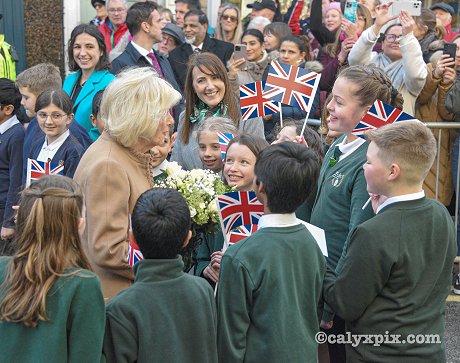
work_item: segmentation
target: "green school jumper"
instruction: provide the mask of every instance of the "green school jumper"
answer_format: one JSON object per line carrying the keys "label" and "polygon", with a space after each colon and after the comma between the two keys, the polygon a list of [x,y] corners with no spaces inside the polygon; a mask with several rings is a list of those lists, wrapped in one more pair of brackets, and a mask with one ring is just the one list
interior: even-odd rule
{"label": "green school jumper", "polygon": [[[81,270],[78,274],[66,277],[61,277],[56,281],[47,295],[46,306],[48,321],[40,321],[36,328],[27,327],[23,324],[0,321],[0,362],[5,363],[16,363],[20,362],[47,363],[81,362],[96,363],[101,362],[105,319],[105,307],[99,281],[95,274],[86,270]],[[11,257],[0,257],[0,268],[1,284],[3,283]],[[4,296],[5,291],[2,284],[1,296]]]}
{"label": "green school jumper", "polygon": [[267,227],[259,230],[253,235],[229,248],[222,258],[217,297],[218,309],[218,347],[220,363],[232,362],[277,363],[285,362],[294,363],[317,363],[317,346],[314,335],[319,331],[320,300],[325,269],[325,259],[313,237],[303,224],[290,227]]}
{"label": "green school jumper", "polygon": [[331,146],[326,155],[321,169],[318,184],[318,190],[315,203],[312,211],[310,223],[324,229],[328,251],[327,261],[329,266],[334,269],[340,259],[345,242],[350,232],[354,227],[374,216],[370,203],[363,211],[362,208],[369,196],[362,166],[366,161],[368,143],[366,142],[360,146],[345,158],[339,161],[333,166],[329,166],[329,160],[333,153],[335,146],[343,141],[344,135]]}
{"label": "green school jumper", "polygon": [[[204,269],[209,265],[211,258],[211,253],[222,250],[224,243],[224,238],[220,226],[217,231],[212,233],[210,232],[204,234],[203,239],[198,249],[196,257],[196,263],[194,271],[194,275],[197,276],[204,277],[203,274]],[[213,281],[207,280],[213,285],[214,285]]]}
{"label": "green school jumper", "polygon": [[184,265],[180,256],[174,259],[165,259],[161,260],[145,259],[134,265],[135,279],[134,284],[111,299],[107,307],[107,321],[104,351],[108,362],[169,363],[217,363],[216,330],[217,318],[213,291],[206,280],[182,272]]}
{"label": "green school jumper", "polygon": [[400,340],[406,340],[408,334],[434,334],[439,336],[437,343],[427,344],[395,344],[383,343],[379,346],[362,343],[354,347],[350,344],[346,344],[347,358],[352,362],[360,362],[385,363],[389,362],[408,363],[424,363],[445,362],[444,322],[445,302],[451,287],[451,271],[456,252],[455,238],[456,232],[451,218],[445,207],[440,203],[430,199],[424,198],[418,200],[397,202],[384,207],[376,216],[360,225],[354,230],[346,247],[346,256],[343,262],[343,267],[337,279],[332,271],[327,272],[324,287],[324,299],[346,322],[346,329],[353,334],[401,334]]}

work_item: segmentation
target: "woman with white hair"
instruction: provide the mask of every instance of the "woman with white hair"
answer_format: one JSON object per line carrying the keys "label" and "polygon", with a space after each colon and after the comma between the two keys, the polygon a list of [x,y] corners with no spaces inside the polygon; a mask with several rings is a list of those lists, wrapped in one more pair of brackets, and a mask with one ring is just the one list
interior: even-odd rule
{"label": "woman with white hair", "polygon": [[133,272],[127,261],[130,224],[130,215],[139,196],[145,191],[153,187],[151,160],[153,155],[149,152],[154,146],[163,145],[168,141],[169,128],[175,123],[168,110],[181,100],[181,95],[168,83],[156,75],[155,71],[148,67],[130,69],[118,75],[105,90],[100,109],[101,118],[106,122],[106,128],[100,137],[84,154],[78,166],[74,178],[81,186],[85,199],[87,224],[81,240],[94,272],[100,277],[104,298],[107,300],[123,289],[128,287],[134,278]]}

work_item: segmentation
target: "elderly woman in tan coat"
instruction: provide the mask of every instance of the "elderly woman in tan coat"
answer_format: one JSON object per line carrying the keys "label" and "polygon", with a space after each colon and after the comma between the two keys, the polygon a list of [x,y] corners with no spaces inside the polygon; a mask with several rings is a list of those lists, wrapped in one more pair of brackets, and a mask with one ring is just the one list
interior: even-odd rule
{"label": "elderly woman in tan coat", "polygon": [[99,139],[86,151],[79,164],[74,177],[83,190],[86,206],[86,227],[82,240],[83,244],[95,273],[99,276],[106,301],[131,284],[134,277],[132,269],[128,266],[127,257],[131,214],[139,195],[153,186],[152,172],[150,162],[152,157],[150,150],[155,146],[164,144],[169,136],[169,128],[174,122],[168,110],[179,101],[181,96],[170,84],[158,77],[154,71],[146,67],[123,72],[106,88],[101,105],[101,117],[106,123],[106,128]]}

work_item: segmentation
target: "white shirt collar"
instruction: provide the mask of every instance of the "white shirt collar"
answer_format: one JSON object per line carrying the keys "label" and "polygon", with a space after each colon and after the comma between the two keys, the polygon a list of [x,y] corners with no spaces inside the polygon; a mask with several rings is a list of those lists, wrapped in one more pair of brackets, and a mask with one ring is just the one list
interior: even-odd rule
{"label": "white shirt collar", "polygon": [[4,123],[0,124],[0,134],[3,134],[12,127],[17,124],[20,123],[16,116],[17,115],[14,115],[6,121]]}
{"label": "white shirt collar", "polygon": [[263,215],[259,220],[258,225],[258,229],[269,227],[288,227],[300,224],[300,221],[296,217],[295,212],[290,214],[275,214]]}
{"label": "white shirt collar", "polygon": [[138,45],[133,41],[131,41],[131,43],[136,50],[152,64],[152,61],[148,56],[149,53],[153,52],[152,50],[148,50]]}
{"label": "white shirt collar", "polygon": [[406,194],[393,197],[389,198],[385,201],[377,208],[376,213],[377,214],[385,207],[391,204],[404,201],[410,201],[420,199],[424,197],[425,197],[425,193],[422,189],[422,191],[414,193]]}
{"label": "white shirt collar", "polygon": [[169,163],[167,159],[164,159],[161,164],[152,169],[152,173],[153,177],[155,177],[159,175],[164,171],[165,171],[168,164]]}
{"label": "white shirt collar", "polygon": [[366,140],[359,137],[351,142],[345,144],[346,138],[346,136],[343,141],[337,145],[342,153],[339,158],[339,160],[341,160],[350,155],[356,150],[363,144],[367,141]]}
{"label": "white shirt collar", "polygon": [[202,42],[200,45],[196,46],[192,44],[190,44],[192,48],[193,51],[198,48],[198,49],[202,50],[203,44]]}

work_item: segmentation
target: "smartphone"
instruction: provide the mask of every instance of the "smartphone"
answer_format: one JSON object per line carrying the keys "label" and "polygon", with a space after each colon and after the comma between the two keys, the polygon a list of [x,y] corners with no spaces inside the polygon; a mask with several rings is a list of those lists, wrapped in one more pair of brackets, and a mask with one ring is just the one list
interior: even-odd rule
{"label": "smartphone", "polygon": [[234,60],[237,60],[242,58],[247,59],[247,49],[246,45],[242,44],[236,44],[234,47]]}
{"label": "smartphone", "polygon": [[399,16],[402,10],[406,11],[409,15],[414,16],[420,16],[421,14],[421,10],[422,6],[421,1],[415,0],[411,0],[413,1],[396,1],[391,5],[389,9],[390,15],[395,16]]}
{"label": "smartphone", "polygon": [[356,22],[357,13],[357,9],[358,5],[357,1],[346,1],[344,11],[344,17],[351,22],[354,23]]}
{"label": "smartphone", "polygon": [[457,45],[456,43],[445,43],[444,45],[443,54],[447,54],[451,58],[452,58],[454,61],[456,57]]}

